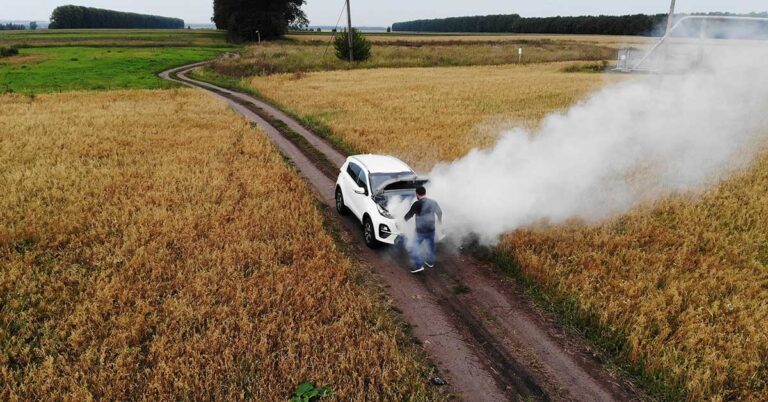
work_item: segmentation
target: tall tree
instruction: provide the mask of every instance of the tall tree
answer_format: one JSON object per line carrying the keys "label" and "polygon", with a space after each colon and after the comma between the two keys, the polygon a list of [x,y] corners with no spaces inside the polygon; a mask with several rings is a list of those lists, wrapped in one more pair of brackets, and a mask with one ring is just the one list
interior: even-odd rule
{"label": "tall tree", "polygon": [[218,29],[224,29],[228,31],[229,37],[231,41],[254,41],[259,37],[267,39],[280,37],[286,33],[289,27],[304,27],[309,23],[301,7],[307,2],[303,0],[214,0],[214,15],[212,19]]}

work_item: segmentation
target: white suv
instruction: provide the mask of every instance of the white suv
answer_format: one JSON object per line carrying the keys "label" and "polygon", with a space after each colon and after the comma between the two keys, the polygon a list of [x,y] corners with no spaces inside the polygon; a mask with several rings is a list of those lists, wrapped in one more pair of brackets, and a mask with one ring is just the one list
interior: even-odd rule
{"label": "white suv", "polygon": [[398,211],[405,207],[409,207],[415,197],[415,189],[425,184],[427,180],[419,179],[415,172],[406,164],[395,157],[371,154],[350,156],[342,166],[336,183],[335,198],[336,209],[341,215],[350,212],[361,222],[366,245],[373,248],[382,243],[395,244],[403,240],[401,225],[398,221],[403,216],[395,216],[387,209],[393,205],[399,206]]}

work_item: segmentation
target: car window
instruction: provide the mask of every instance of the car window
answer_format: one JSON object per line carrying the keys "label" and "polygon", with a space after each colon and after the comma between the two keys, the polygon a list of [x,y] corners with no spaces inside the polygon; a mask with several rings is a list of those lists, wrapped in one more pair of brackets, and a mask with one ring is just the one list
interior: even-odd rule
{"label": "car window", "polygon": [[365,188],[367,192],[367,179],[365,171],[361,169],[359,173],[358,179],[357,182],[358,186]]}
{"label": "car window", "polygon": [[361,170],[359,166],[358,166],[354,163],[350,162],[349,164],[348,162],[347,172],[352,180],[356,182],[358,181],[358,177],[359,173]]}

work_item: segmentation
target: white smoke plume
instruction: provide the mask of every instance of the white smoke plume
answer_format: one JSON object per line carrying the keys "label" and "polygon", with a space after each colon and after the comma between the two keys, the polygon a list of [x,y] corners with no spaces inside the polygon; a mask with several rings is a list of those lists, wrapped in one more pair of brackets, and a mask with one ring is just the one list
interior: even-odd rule
{"label": "white smoke plume", "polygon": [[683,74],[653,75],[641,76],[604,89],[566,111],[549,116],[535,132],[518,129],[502,134],[493,148],[474,150],[454,162],[436,166],[430,174],[429,195],[441,203],[446,215],[445,222],[447,231],[458,236],[474,233],[485,243],[494,243],[503,233],[538,222],[560,223],[573,217],[593,222],[624,212],[639,204],[676,192],[697,191],[721,179],[738,167],[743,167],[755,153],[768,131],[768,42],[741,44],[737,40],[730,45],[707,50],[706,67]]}

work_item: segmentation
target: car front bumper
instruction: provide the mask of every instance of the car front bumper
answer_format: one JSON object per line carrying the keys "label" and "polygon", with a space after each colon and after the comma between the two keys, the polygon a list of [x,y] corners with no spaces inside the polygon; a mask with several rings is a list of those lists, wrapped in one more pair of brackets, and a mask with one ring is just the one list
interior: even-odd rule
{"label": "car front bumper", "polygon": [[376,238],[379,242],[392,245],[398,244],[404,237],[400,229],[398,224],[394,219],[390,219],[385,217],[380,216],[373,219],[373,223],[374,225]]}

